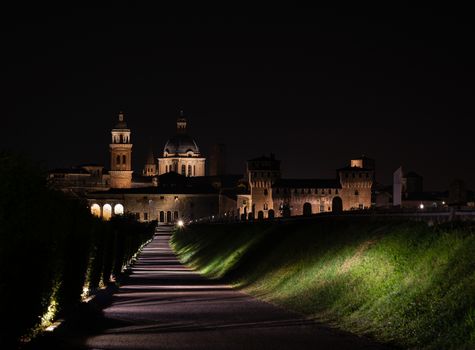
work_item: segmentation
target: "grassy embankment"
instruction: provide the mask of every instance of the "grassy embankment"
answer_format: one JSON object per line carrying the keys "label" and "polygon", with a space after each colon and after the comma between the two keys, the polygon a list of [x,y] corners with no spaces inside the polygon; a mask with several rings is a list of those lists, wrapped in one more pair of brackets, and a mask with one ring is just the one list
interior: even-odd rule
{"label": "grassy embankment", "polygon": [[246,225],[239,224],[221,225],[197,225],[175,232],[172,242],[182,261],[211,278],[221,278],[255,296],[349,331],[374,337],[379,340],[409,348],[450,349],[475,348],[475,226],[468,225],[428,227],[423,223],[408,223],[357,221],[336,221],[330,219],[319,221]]}

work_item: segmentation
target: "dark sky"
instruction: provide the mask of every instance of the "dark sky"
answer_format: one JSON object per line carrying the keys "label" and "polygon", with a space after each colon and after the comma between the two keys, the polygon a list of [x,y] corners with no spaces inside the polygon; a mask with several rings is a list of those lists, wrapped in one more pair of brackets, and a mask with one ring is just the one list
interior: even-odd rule
{"label": "dark sky", "polygon": [[242,174],[246,159],[272,152],[281,160],[285,177],[333,177],[336,168],[346,165],[350,158],[363,154],[376,159],[378,180],[386,184],[392,182],[392,172],[401,165],[424,176],[424,189],[445,189],[453,178],[463,178],[471,188],[475,188],[474,129],[474,19],[454,13],[411,8],[397,8],[370,13],[306,8],[235,14],[227,12],[213,14],[179,10],[119,7],[82,9],[60,8],[58,14],[43,8],[4,10],[2,14],[2,147],[25,151],[51,167],[71,166],[83,163],[107,163],[110,132],[120,110],[125,111],[134,144],[134,168],[141,170],[150,143],[158,156],[167,139],[173,135],[179,107],[188,114],[190,131],[205,154],[213,143],[225,142],[228,152],[228,171]]}

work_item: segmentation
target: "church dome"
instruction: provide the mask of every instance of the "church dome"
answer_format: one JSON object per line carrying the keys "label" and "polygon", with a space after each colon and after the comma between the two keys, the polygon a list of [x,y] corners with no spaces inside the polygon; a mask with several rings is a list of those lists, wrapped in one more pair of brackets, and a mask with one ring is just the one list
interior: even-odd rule
{"label": "church dome", "polygon": [[164,154],[170,156],[189,153],[190,151],[195,156],[199,155],[199,149],[194,139],[186,134],[177,134],[166,142],[164,149]]}
{"label": "church dome", "polygon": [[199,157],[200,155],[199,149],[194,139],[187,134],[186,130],[187,124],[187,120],[184,116],[182,111],[180,111],[180,115],[177,120],[177,131],[176,135],[168,140],[165,145],[164,150],[164,157],[188,156],[192,156]]}

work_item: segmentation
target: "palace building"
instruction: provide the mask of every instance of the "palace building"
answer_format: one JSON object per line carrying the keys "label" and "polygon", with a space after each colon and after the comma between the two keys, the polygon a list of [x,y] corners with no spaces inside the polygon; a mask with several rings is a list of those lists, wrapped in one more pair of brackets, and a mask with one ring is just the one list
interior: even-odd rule
{"label": "palace building", "polygon": [[374,161],[365,157],[353,159],[348,166],[337,170],[336,177],[332,179],[287,179],[282,176],[281,163],[273,154],[247,160],[244,174],[225,174],[225,145],[219,144],[213,150],[210,174],[206,175],[206,158],[201,152],[196,141],[188,134],[186,117],[181,111],[176,123],[177,133],[165,143],[161,157],[154,158],[153,149],[149,153],[141,174],[134,174],[132,133],[125,119],[125,115],[121,112],[111,132],[110,155],[110,169],[106,170],[103,166],[91,164],[71,169],[56,169],[49,172],[50,183],[64,191],[86,198],[93,214],[108,220],[113,215],[131,214],[141,221],[157,220],[161,223],[170,223],[180,219],[187,221],[203,219],[250,220],[303,215],[308,216],[319,213],[366,209],[371,206],[371,190],[374,178]]}

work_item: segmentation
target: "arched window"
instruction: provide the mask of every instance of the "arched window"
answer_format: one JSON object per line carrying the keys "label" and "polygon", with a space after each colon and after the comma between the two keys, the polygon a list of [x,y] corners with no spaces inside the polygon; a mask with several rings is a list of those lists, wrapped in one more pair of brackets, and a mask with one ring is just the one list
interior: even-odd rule
{"label": "arched window", "polygon": [[105,204],[103,207],[103,219],[106,220],[110,220],[110,219],[112,215],[112,208],[110,204]]}
{"label": "arched window", "polygon": [[355,196],[358,196],[359,195],[359,191],[357,190],[355,190],[354,194],[355,192]]}
{"label": "arched window", "polygon": [[164,222],[165,218],[165,216],[164,211],[160,211],[159,217],[159,221],[162,222]]}
{"label": "arched window", "polygon": [[181,174],[184,175],[186,175],[186,167],[183,163],[181,169]]}
{"label": "arched window", "polygon": [[124,139],[123,141],[123,136],[124,135],[120,134],[120,143],[123,143]]}
{"label": "arched window", "polygon": [[124,208],[122,204],[116,204],[114,207],[114,214],[117,215],[123,215],[124,213]]}
{"label": "arched window", "polygon": [[165,172],[168,173],[168,165],[166,165],[165,168]]}
{"label": "arched window", "polygon": [[194,164],[193,169],[193,175],[196,176],[196,167]]}
{"label": "arched window", "polygon": [[120,164],[120,155],[117,155],[116,160],[116,164]]}
{"label": "arched window", "polygon": [[100,217],[101,215],[101,210],[100,206],[96,203],[91,206],[91,214],[92,214],[97,217]]}
{"label": "arched window", "polygon": [[343,209],[343,203],[341,198],[337,196],[338,197],[334,197],[332,201],[332,211],[335,212],[341,212]]}
{"label": "arched window", "polygon": [[167,211],[167,217],[166,215],[167,221],[168,223],[172,222],[172,215],[171,211]]}
{"label": "arched window", "polygon": [[174,221],[178,221],[179,217],[178,211],[175,211],[174,214],[174,219],[173,217]]}
{"label": "arched window", "polygon": [[192,176],[192,166],[190,165],[188,165],[188,176]]}
{"label": "arched window", "polygon": [[311,216],[312,214],[312,207],[311,203],[306,202],[305,204],[304,202],[303,209],[303,215],[306,216]]}
{"label": "arched window", "polygon": [[126,155],[123,155],[122,158],[122,163],[125,164],[126,164]]}
{"label": "arched window", "polygon": [[268,190],[266,189],[264,189],[264,195],[267,196],[268,194]]}

